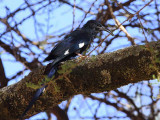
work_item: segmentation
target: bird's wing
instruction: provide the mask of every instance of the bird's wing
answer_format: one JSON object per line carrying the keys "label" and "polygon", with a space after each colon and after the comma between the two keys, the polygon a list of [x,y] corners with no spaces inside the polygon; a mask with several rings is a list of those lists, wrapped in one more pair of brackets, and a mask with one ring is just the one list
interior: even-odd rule
{"label": "bird's wing", "polygon": [[70,36],[68,34],[68,37],[63,40],[54,47],[47,58],[44,60],[46,61],[58,58],[64,56],[72,54],[74,52],[75,52],[85,45],[89,43],[88,42],[89,40],[87,39],[90,39],[86,33],[78,31],[73,32]]}
{"label": "bird's wing", "polygon": [[64,52],[70,48],[74,43],[73,44],[74,38],[71,36],[67,38],[60,42],[51,52],[54,56],[58,57],[64,54]]}
{"label": "bird's wing", "polygon": [[71,54],[76,52],[80,49],[89,44],[90,38],[87,36],[82,36],[85,34],[79,34],[76,36],[72,36],[67,38],[58,45],[57,46],[54,50],[53,52],[55,56],[59,57],[64,56],[69,56]]}
{"label": "bird's wing", "polygon": [[70,48],[69,47],[71,44],[71,42],[73,38],[72,37],[68,37],[66,38],[60,42],[53,48],[48,56],[44,61],[48,61],[54,59],[55,59],[61,55],[62,55],[66,48]]}

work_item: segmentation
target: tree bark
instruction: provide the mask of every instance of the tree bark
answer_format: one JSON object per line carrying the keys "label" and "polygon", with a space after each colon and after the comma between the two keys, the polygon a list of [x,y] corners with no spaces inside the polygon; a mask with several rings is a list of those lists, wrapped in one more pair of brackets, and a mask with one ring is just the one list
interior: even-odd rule
{"label": "tree bark", "polygon": [[[137,45],[133,46],[123,49],[115,51],[116,52],[107,53],[87,58],[78,64],[79,59],[64,62],[59,68],[58,74],[59,73],[58,78],[54,78],[52,83],[50,82],[49,86],[44,94],[40,98],[32,108],[26,115],[25,117],[29,117],[42,111],[46,111],[51,109],[58,104],[63,101],[69,98],[70,96],[78,94],[84,94],[86,95],[92,93],[97,93],[112,90],[131,83],[135,83],[144,80],[148,80],[153,79],[152,75],[157,75],[157,71],[159,70],[159,62],[157,62],[157,58],[159,58],[160,54],[160,41],[148,43],[145,45]],[[26,83],[31,82],[34,84],[38,84],[38,81],[42,81],[44,77],[43,73],[46,67],[40,67],[32,72],[27,76],[17,83],[0,89],[0,119],[7,120],[18,119],[23,112],[27,106],[33,95],[36,90],[29,87],[27,87]],[[65,71],[70,71],[64,66],[72,66],[76,65],[67,75],[62,73]],[[59,76],[64,76],[60,78]]]}

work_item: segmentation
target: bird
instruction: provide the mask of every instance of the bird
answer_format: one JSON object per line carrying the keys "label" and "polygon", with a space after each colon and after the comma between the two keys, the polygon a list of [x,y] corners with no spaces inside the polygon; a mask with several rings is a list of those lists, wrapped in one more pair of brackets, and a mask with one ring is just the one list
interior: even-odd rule
{"label": "bird", "polygon": [[108,29],[104,27],[101,23],[95,20],[89,20],[83,27],[79,29],[79,28],[72,32],[68,35],[52,49],[49,55],[44,59],[44,63],[46,61],[54,60],[53,61],[51,65],[51,68],[56,65],[56,64],[69,59],[76,56],[76,55],[80,55],[82,52],[86,50],[86,49],[94,38],[95,38],[98,33],[102,31],[106,31],[112,34],[112,32]]}
{"label": "bird", "polygon": [[[106,31],[113,35],[113,34],[110,30],[106,28],[99,22],[95,20],[90,20],[81,28],[79,28],[69,34],[65,36],[63,40],[56,45],[51,51],[47,57],[45,58],[43,62],[50,61],[52,60],[52,62],[50,66],[49,70],[45,71],[45,73],[43,74],[47,75],[48,78],[52,78],[52,77],[57,71],[59,64],[62,62],[70,59],[73,58],[78,55],[81,56],[81,53],[84,52],[91,43],[91,41],[95,38],[98,33],[102,31]],[[29,104],[24,113],[23,113],[21,118],[23,118],[23,117],[30,108],[31,110],[31,108],[35,102],[42,94],[47,86],[48,85],[43,85],[42,87],[36,90],[36,92],[33,97]]]}

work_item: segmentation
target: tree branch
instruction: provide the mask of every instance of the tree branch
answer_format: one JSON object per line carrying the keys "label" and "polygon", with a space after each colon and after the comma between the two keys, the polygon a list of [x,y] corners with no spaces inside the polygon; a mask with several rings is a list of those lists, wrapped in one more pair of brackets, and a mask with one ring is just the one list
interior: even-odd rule
{"label": "tree branch", "polygon": [[20,63],[24,64],[25,67],[31,70],[32,70],[39,67],[38,64],[39,63],[40,64],[38,60],[36,59],[30,63],[29,63],[25,60],[27,59],[23,57],[19,54],[17,52],[15,49],[11,49],[11,47],[3,42],[1,40],[0,42],[0,46],[6,50],[8,52],[15,57],[16,60],[22,62]]}
{"label": "tree branch", "polygon": [[[59,67],[63,69],[63,66],[68,66],[74,63],[78,65],[67,75],[63,78],[57,79],[53,84],[49,84],[49,86],[46,93],[42,95],[33,107],[28,113],[25,117],[31,116],[39,112],[48,110],[52,110],[54,106],[67,99],[72,95],[81,94],[99,93],[100,92],[112,90],[131,83],[135,83],[144,80],[148,80],[153,79],[151,75],[157,75],[157,69],[159,70],[155,65],[155,61],[153,65],[153,58],[160,56],[160,41],[154,42],[148,44],[146,49],[145,45],[137,45],[133,46],[110,53],[107,53],[96,56],[91,57],[84,60],[79,64],[77,64],[78,60],[74,60],[66,62]],[[46,67],[40,67],[31,73],[19,82],[13,85],[0,89],[0,115],[3,120],[8,119],[12,120],[13,119],[17,119],[22,114],[28,103],[34,94],[35,90],[30,88],[26,86],[26,83],[31,82],[36,84],[43,79],[43,73]],[[156,63],[158,67],[160,63]],[[150,55],[155,55],[153,56]]]}
{"label": "tree branch", "polygon": [[110,12],[109,12],[111,16],[115,22],[116,26],[118,27],[119,25],[119,29],[125,33],[127,38],[128,38],[128,40],[133,44],[131,45],[135,45],[135,44],[134,40],[124,27],[122,24],[121,26],[121,24],[118,19],[117,19],[113,13],[113,10],[108,0],[105,1],[107,5]]}
{"label": "tree branch", "polygon": [[2,88],[6,86],[7,86],[8,81],[9,81],[5,74],[4,67],[0,56],[0,72],[1,70],[0,75],[0,88]]}

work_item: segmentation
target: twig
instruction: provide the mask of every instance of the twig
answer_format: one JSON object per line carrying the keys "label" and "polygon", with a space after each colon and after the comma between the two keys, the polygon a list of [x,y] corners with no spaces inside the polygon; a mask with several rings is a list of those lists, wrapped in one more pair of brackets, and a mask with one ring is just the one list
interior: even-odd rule
{"label": "twig", "polygon": [[[135,44],[134,40],[124,27],[122,24],[121,26],[119,21],[118,20],[118,18],[117,20],[115,16],[114,16],[112,8],[109,3],[108,0],[106,0],[107,5],[109,9],[110,13],[116,24],[118,27],[120,25],[120,27],[119,27],[126,35],[129,41],[131,41],[132,45],[136,45]],[[127,10],[126,9],[126,11],[127,11]]]}
{"label": "twig", "polygon": [[75,18],[75,10],[76,6],[75,8],[76,4],[76,0],[74,0],[74,4],[73,11],[73,20],[71,32],[74,30]]}
{"label": "twig", "polygon": [[[118,26],[115,30],[112,31],[112,32],[116,30],[123,24],[127,21],[131,19],[134,15],[139,14],[140,11],[142,10],[154,0],[152,0],[148,3],[138,11],[134,14],[132,14],[125,20],[119,25]],[[101,45],[107,37],[111,34],[111,33],[107,35],[103,40],[103,41],[102,41],[90,52],[89,52],[88,56],[97,48],[100,46],[101,46]]]}

